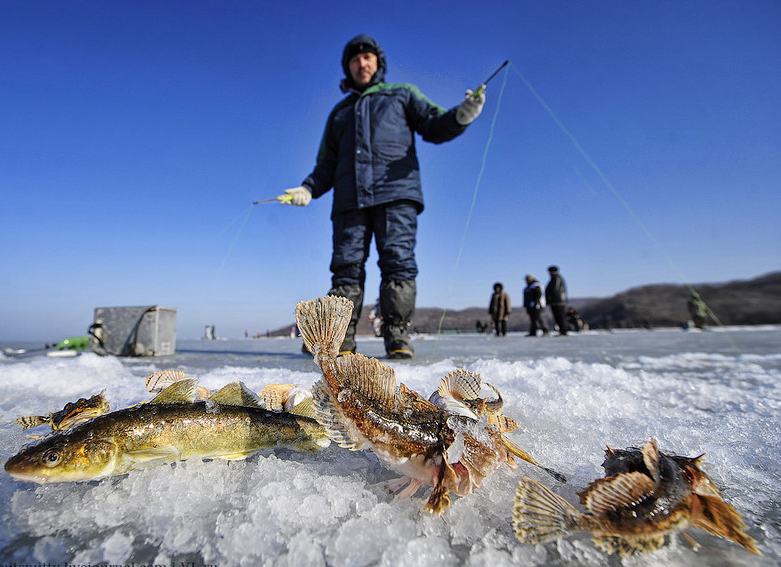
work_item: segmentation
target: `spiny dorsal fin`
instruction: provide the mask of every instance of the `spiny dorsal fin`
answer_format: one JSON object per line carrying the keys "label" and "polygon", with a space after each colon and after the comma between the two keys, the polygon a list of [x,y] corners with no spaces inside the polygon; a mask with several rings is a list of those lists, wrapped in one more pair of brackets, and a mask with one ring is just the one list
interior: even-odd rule
{"label": "spiny dorsal fin", "polygon": [[314,355],[316,361],[323,358],[328,359],[335,359],[345,335],[351,316],[353,308],[353,302],[343,297],[330,296],[299,302],[296,307],[296,320],[306,348]]}
{"label": "spiny dorsal fin", "polygon": [[659,464],[660,456],[656,439],[652,439],[643,445],[642,452],[644,463],[655,483],[658,483],[660,479]]}
{"label": "spiny dorsal fin", "polygon": [[337,367],[344,385],[379,404],[387,409],[393,408],[395,404],[396,383],[394,370],[376,359],[366,357],[360,354],[344,355],[337,359]]}
{"label": "spiny dorsal fin", "polygon": [[284,410],[285,402],[289,394],[295,387],[293,384],[271,384],[264,386],[259,395],[268,410],[279,412]]}
{"label": "spiny dorsal fin", "polygon": [[146,377],[146,389],[150,392],[159,392],[176,382],[186,379],[186,375],[185,371],[168,369],[166,370],[156,371]]}
{"label": "spiny dorsal fin", "polygon": [[[445,410],[449,415],[466,417],[475,421],[479,420],[479,416],[461,400],[450,397],[446,397],[440,396],[439,391],[434,391],[428,401],[437,407]],[[406,394],[406,392],[400,392],[399,398],[402,399],[402,396]]]}
{"label": "spiny dorsal fin", "polygon": [[160,393],[148,403],[153,404],[191,403],[195,402],[197,387],[197,378],[189,378],[174,383],[169,386]]}
{"label": "spiny dorsal fin", "polygon": [[264,407],[259,397],[242,382],[236,381],[225,386],[213,394],[210,399],[216,404],[238,406],[263,409]]}
{"label": "spiny dorsal fin", "polygon": [[316,415],[316,419],[326,430],[330,439],[339,446],[353,451],[362,448],[352,440],[347,430],[343,425],[340,418],[341,410],[334,402],[330,393],[330,389],[321,379],[314,384],[312,389],[313,399]]}
{"label": "spiny dorsal fin", "polygon": [[441,379],[438,390],[439,395],[444,398],[454,398],[458,400],[472,400],[480,398],[481,388],[481,379],[480,374],[462,369],[458,369],[451,372]]}
{"label": "spiny dorsal fin", "polygon": [[584,503],[588,510],[596,515],[612,512],[617,509],[629,507],[638,503],[645,497],[653,492],[655,484],[646,474],[638,472],[632,472],[619,474],[615,476],[596,480],[584,492]]}
{"label": "spiny dorsal fin", "polygon": [[[501,414],[496,417],[496,426],[502,434],[507,433],[513,431],[519,427],[516,421],[502,414]],[[491,419],[488,419],[489,423],[493,424]]]}
{"label": "spiny dorsal fin", "polygon": [[756,541],[745,533],[746,526],[738,512],[729,504],[718,497],[712,496],[702,496],[694,495],[695,501],[693,520],[693,525],[711,534],[731,540],[737,543],[753,553],[762,555],[755,545]]}
{"label": "spiny dorsal fin", "polygon": [[307,397],[306,399],[289,409],[288,413],[312,419],[317,421],[317,411],[313,397]]}

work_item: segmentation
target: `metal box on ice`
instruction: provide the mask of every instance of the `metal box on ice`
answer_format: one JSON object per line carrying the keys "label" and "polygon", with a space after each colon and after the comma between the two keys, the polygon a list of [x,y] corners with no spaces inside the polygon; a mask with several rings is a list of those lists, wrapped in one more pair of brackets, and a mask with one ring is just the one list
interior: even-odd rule
{"label": "metal box on ice", "polygon": [[176,309],[162,306],[136,306],[134,307],[124,307],[96,308],[94,312],[94,323],[90,328],[92,350],[98,353],[120,356],[162,356],[173,355],[175,351],[176,325]]}

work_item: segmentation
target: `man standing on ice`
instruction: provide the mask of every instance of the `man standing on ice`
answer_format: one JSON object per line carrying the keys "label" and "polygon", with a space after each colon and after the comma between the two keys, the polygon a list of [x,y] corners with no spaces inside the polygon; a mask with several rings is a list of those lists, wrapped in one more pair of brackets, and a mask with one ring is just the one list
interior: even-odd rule
{"label": "man standing on ice", "polygon": [[460,105],[448,111],[432,103],[414,85],[385,83],[385,55],[378,42],[368,35],[359,35],[348,42],[342,54],[342,66],[345,76],[340,87],[347,96],[335,106],[328,118],[313,172],[299,186],[288,190],[277,198],[281,203],[303,206],[334,188],[332,215],[333,230],[332,285],[329,294],[350,298],[355,308],[340,352],[356,352],[355,333],[363,302],[366,262],[372,237],[375,238],[381,274],[380,303],[383,316],[382,332],[388,358],[411,358],[414,352],[408,332],[415,305],[417,267],[414,254],[417,229],[417,216],[424,208],[418,161],[415,149],[415,132],[426,141],[436,143],[446,142],[461,134],[480,113],[485,101],[484,88],[479,88],[476,95],[469,91]]}

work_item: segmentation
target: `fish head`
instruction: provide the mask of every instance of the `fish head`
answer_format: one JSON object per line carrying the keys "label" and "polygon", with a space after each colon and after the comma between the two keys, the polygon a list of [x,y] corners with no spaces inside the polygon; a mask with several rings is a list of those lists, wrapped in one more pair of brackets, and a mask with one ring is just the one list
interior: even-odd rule
{"label": "fish head", "polygon": [[42,483],[91,480],[108,476],[113,470],[119,452],[115,443],[105,439],[93,439],[73,440],[69,435],[55,435],[24,449],[5,463],[5,471],[15,479],[30,482]]}

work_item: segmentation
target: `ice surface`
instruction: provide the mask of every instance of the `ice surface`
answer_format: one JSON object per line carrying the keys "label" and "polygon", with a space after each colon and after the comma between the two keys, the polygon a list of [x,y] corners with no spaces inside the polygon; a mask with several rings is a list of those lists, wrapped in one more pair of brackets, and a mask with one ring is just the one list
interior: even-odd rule
{"label": "ice surface", "polygon": [[[722,329],[705,333],[675,330],[591,332],[560,338],[529,338],[512,334],[502,339],[480,335],[422,337],[416,341],[416,360],[393,362],[399,380],[427,397],[445,374],[460,366],[478,372],[504,395],[505,413],[519,422],[520,428],[508,436],[539,461],[569,476],[565,486],[522,461],[515,471],[500,469],[469,497],[454,497],[453,506],[439,518],[422,511],[429,489],[422,489],[412,499],[394,500],[384,485],[396,477],[369,454],[331,447],[314,455],[269,449],[242,462],[192,460],[150,468],[99,482],[35,485],[0,476],[0,563],[127,564],[131,563],[312,566],[487,566],[620,565],[622,561],[600,553],[585,535],[538,546],[520,544],[511,531],[511,513],[515,487],[521,475],[536,478],[575,503],[577,490],[603,473],[600,466],[605,445],[622,448],[656,437],[662,451],[693,456],[706,452],[707,469],[727,499],[742,515],[765,556],[756,557],[736,545],[693,529],[690,534],[703,545],[696,554],[680,540],[658,553],[623,561],[624,565],[777,565],[781,559],[781,327]],[[114,409],[151,397],[144,389],[144,377],[152,371],[175,367],[199,378],[201,385],[214,389],[238,379],[257,391],[270,382],[310,385],[320,376],[312,361],[299,353],[300,342],[287,339],[254,340],[181,342],[175,357],[147,359],[119,359],[86,353],[71,359],[0,357],[0,449],[3,462],[28,442],[27,433],[45,433],[45,427],[25,432],[12,421],[19,416],[59,410],[66,402],[105,390]],[[382,343],[374,338],[359,339],[359,350],[370,356],[382,355]]]}

